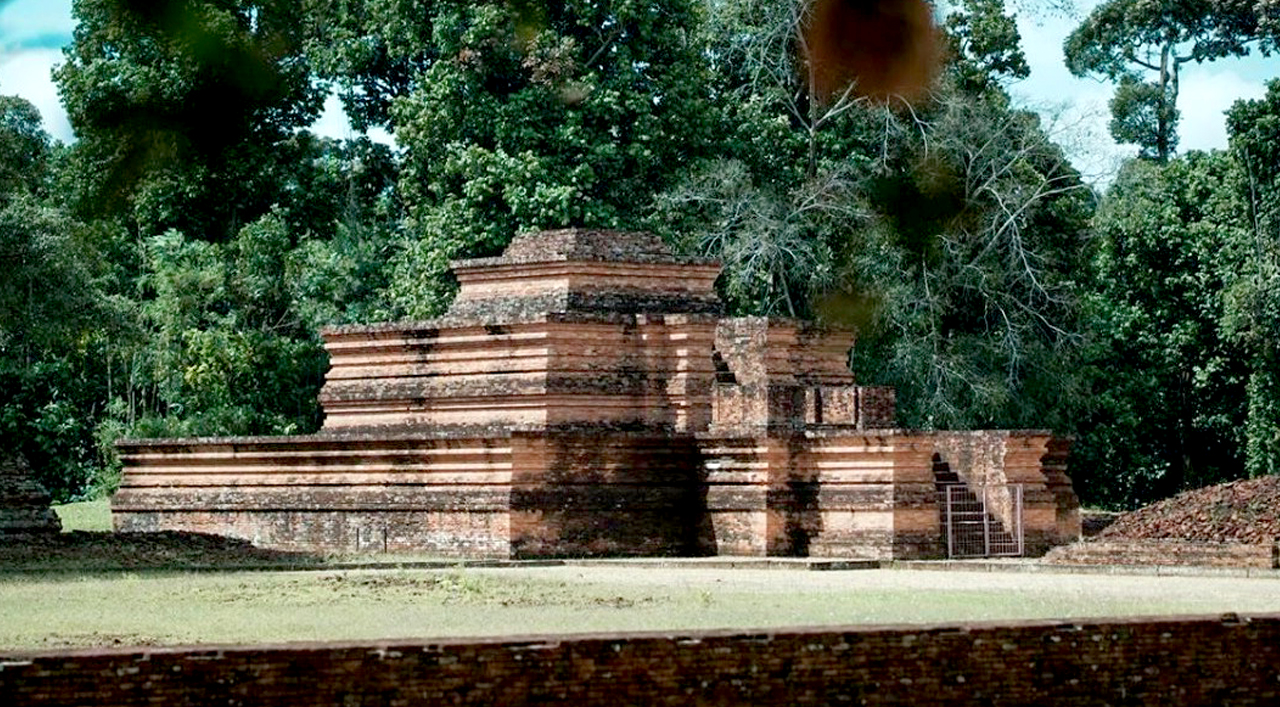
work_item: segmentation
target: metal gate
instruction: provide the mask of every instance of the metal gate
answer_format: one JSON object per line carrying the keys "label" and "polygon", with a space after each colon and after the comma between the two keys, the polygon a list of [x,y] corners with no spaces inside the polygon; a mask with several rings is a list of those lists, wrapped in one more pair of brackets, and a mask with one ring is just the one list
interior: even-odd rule
{"label": "metal gate", "polygon": [[943,486],[944,508],[944,520],[948,557],[955,558],[971,557],[1022,556],[1024,547],[1023,522],[1023,486],[1015,485],[969,488],[965,483]]}

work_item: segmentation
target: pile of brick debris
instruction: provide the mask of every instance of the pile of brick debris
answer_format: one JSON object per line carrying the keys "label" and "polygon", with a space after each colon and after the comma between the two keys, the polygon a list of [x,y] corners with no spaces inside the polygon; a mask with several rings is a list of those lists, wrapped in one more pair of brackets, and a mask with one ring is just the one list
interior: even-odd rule
{"label": "pile of brick debris", "polygon": [[1145,540],[1153,539],[1207,542],[1268,543],[1280,538],[1280,477],[1269,476],[1256,479],[1232,482],[1189,491],[1123,515],[1095,537],[1099,540]]}

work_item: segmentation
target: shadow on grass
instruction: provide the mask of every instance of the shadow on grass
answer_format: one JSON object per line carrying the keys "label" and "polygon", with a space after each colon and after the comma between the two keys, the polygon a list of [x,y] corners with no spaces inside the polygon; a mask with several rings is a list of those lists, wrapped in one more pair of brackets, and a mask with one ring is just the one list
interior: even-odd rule
{"label": "shadow on grass", "polygon": [[144,533],[128,533],[72,531],[59,533],[0,536],[0,571],[82,571],[150,569],[185,569],[299,566],[323,565],[326,559],[318,555],[261,548],[243,540],[207,534],[175,531]]}

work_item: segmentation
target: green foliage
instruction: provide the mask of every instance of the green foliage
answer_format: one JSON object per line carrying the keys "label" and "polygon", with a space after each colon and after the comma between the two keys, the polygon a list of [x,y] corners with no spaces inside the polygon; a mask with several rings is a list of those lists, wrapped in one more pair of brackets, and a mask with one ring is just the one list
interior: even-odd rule
{"label": "green foliage", "polygon": [[41,198],[46,189],[51,151],[49,138],[40,127],[40,116],[26,101],[13,97],[0,97],[0,220],[0,264],[5,274],[0,280],[0,437],[30,462],[36,476],[57,499],[66,500],[86,493],[97,482],[97,456],[93,441],[93,411],[100,403],[102,391],[95,385],[94,330],[107,324],[108,313],[98,297],[99,264],[84,227]]}
{"label": "green foliage", "polygon": [[147,242],[146,284],[155,294],[143,304],[143,317],[151,331],[151,375],[158,389],[159,415],[146,421],[137,431],[150,435],[268,434],[308,431],[318,425],[319,412],[314,398],[324,369],[323,355],[314,333],[305,329],[293,309],[284,277],[291,236],[279,213],[272,213],[242,228],[234,242],[224,245],[189,240],[173,230]]}
{"label": "green foliage", "polygon": [[4,265],[5,277],[0,280],[0,353],[28,361],[39,352],[76,338],[93,324],[96,305],[93,296],[93,256],[81,239],[78,226],[58,210],[41,204],[34,197],[20,193],[9,195],[9,201],[0,210],[0,262]]}
{"label": "green foliage", "polygon": [[31,466],[33,475],[60,503],[91,494],[100,479],[100,462],[94,442],[94,412],[103,392],[87,382],[86,370],[93,364],[83,352],[47,352],[38,360],[28,362],[0,355],[0,437],[10,445],[9,450],[21,453]]}
{"label": "green foliage", "polygon": [[866,118],[866,102],[846,94],[824,103],[809,100],[793,50],[807,2],[708,3],[709,22],[701,43],[712,67],[719,139],[715,157],[691,164],[680,183],[659,195],[647,225],[684,250],[717,257],[724,265],[719,287],[732,312],[812,316],[815,302],[835,285],[837,258],[852,230],[863,222],[864,209],[853,192],[857,172],[869,166],[868,147],[875,135]]}
{"label": "green foliage", "polygon": [[142,3],[131,0],[76,0],[72,11],[78,22],[74,40],[55,76],[70,121],[79,139],[75,146],[77,165],[72,202],[85,217],[123,216],[136,235],[147,236],[172,228],[213,240],[230,239],[245,222],[268,210],[279,179],[272,158],[295,130],[310,124],[318,114],[323,94],[301,58],[304,25],[298,4],[284,0],[170,0]]}
{"label": "green foliage", "polygon": [[835,172],[802,181],[786,192],[754,176],[743,162],[728,159],[706,163],[678,187],[659,195],[651,225],[668,233],[681,250],[715,256],[724,268],[718,287],[731,310],[746,314],[779,314],[792,316],[812,314],[812,302],[834,286],[835,252],[829,234],[844,234],[858,219],[858,205],[850,193],[851,181]]}
{"label": "green foliage", "polygon": [[35,194],[43,191],[51,150],[50,139],[41,126],[41,117],[33,105],[18,96],[0,96],[0,194],[24,193]]}
{"label": "green foliage", "polygon": [[809,101],[791,47],[808,3],[712,3],[707,52],[717,70],[716,94],[723,108],[723,158],[698,165],[681,185],[660,195],[651,225],[688,250],[716,256],[726,265],[720,288],[734,312],[816,316],[860,329],[853,367],[862,381],[898,387],[900,421],[915,427],[1068,426],[1075,400],[1074,352],[1078,344],[1078,270],[1088,261],[1085,231],[1093,197],[1031,114],[1010,110],[999,82],[1026,72],[1014,22],[999,2],[968,2],[948,19],[952,59],[933,101],[900,111],[846,94],[824,102]]}
{"label": "green foliage", "polygon": [[[496,254],[518,230],[565,226],[627,227],[636,225],[653,192],[667,185],[681,164],[697,156],[709,138],[704,69],[691,35],[699,17],[686,1],[592,3],[434,2],[402,14],[399,3],[377,1],[328,5],[336,20],[313,50],[320,64],[349,89],[348,102],[366,123],[387,122],[406,151],[399,186],[407,212],[405,249],[392,263],[390,293],[397,308],[413,317],[439,313],[452,294],[444,273],[450,258]],[[394,65],[390,76],[373,77],[370,72]]]}
{"label": "green foliage", "polygon": [[[1066,43],[1070,70],[1115,81],[1113,134],[1168,164],[1132,163],[1109,192],[1089,237],[1095,199],[1035,115],[1012,108],[1004,86],[1028,74],[1014,19],[1000,0],[962,0],[944,17],[948,61],[930,101],[881,105],[847,92],[811,101],[795,43],[810,0],[543,2],[429,0],[76,0],[77,32],[56,79],[79,140],[70,147],[52,145],[29,103],[0,97],[0,356],[0,434],[14,438],[58,499],[82,498],[110,487],[119,468],[112,444],[121,436],[308,432],[320,423],[315,397],[326,364],[315,332],[324,325],[437,314],[453,295],[445,273],[452,258],[494,255],[520,230],[566,226],[653,228],[681,249],[722,259],[721,293],[733,312],[822,318],[859,329],[854,371],[864,383],[897,386],[902,424],[920,427],[1048,427],[1080,434],[1073,474],[1086,501],[1118,506],[1280,465],[1280,153],[1280,88],[1231,112],[1232,154],[1175,158],[1179,65],[1274,48],[1280,24],[1270,4],[1248,0],[1108,1],[1099,6]],[[358,125],[392,131],[403,152],[369,142],[321,140],[301,130],[316,117],[331,81]]]}
{"label": "green foliage", "polygon": [[1232,151],[1244,173],[1239,181],[1242,198],[1246,201],[1249,226],[1240,248],[1240,267],[1228,292],[1225,325],[1229,337],[1243,349],[1249,361],[1248,404],[1246,430],[1246,467],[1251,475],[1280,473],[1280,153],[1276,150],[1280,137],[1280,81],[1272,81],[1263,99],[1238,102],[1227,115]]}
{"label": "green foliage", "polygon": [[317,116],[326,89],[302,53],[315,24],[300,4],[275,0],[168,0],[156,4],[121,0],[77,0],[73,10],[78,23],[74,41],[55,76],[78,141],[54,156],[51,194],[82,222],[83,241],[107,264],[97,281],[99,308],[83,310],[99,318],[80,348],[100,357],[80,386],[93,391],[95,407],[85,411],[76,447],[102,465],[94,484],[108,485],[117,466],[112,445],[121,436],[305,432],[319,425],[316,397],[325,364],[316,333],[319,326],[387,310],[385,262],[396,253],[401,208],[394,187],[399,168],[391,151],[364,140],[338,144],[299,131]]}
{"label": "green foliage", "polygon": [[1002,81],[1028,78],[1030,69],[1020,45],[1020,37],[1014,15],[1006,14],[1003,0],[963,0],[958,9],[947,16],[944,24],[950,51],[950,70],[963,90],[970,93],[981,93],[993,88]]}
{"label": "green foliage", "polygon": [[882,227],[872,231],[880,242],[852,253],[849,277],[853,287],[871,291],[881,308],[855,351],[854,368],[861,378],[898,387],[900,423],[923,428],[1034,427],[1069,429],[1080,402],[1077,366],[1080,331],[1081,277],[1090,249],[1086,231],[1093,195],[1041,128],[1035,114],[1008,110],[1001,102],[957,94],[945,95],[918,130],[902,129],[918,138],[901,141],[899,151],[885,160],[867,188],[867,198]]}
{"label": "green foliage", "polygon": [[1223,333],[1224,293],[1238,268],[1237,245],[1246,230],[1243,205],[1234,189],[1238,169],[1228,155],[1194,153],[1161,165],[1139,161],[1128,163],[1100,206],[1096,225],[1100,244],[1093,298],[1089,301],[1093,324],[1088,361],[1095,404],[1075,449],[1074,476],[1089,503],[1129,508],[1184,490],[1240,477],[1244,390],[1247,371],[1239,354]]}
{"label": "green foliage", "polygon": [[1126,75],[1120,79],[1113,97],[1109,103],[1112,115],[1109,127],[1111,135],[1117,142],[1135,144],[1143,147],[1143,155],[1152,158],[1160,157],[1163,151],[1164,159],[1177,148],[1178,138],[1174,129],[1180,117],[1174,101],[1168,100],[1160,85],[1141,81]]}
{"label": "green foliage", "polygon": [[309,18],[315,18],[308,25],[307,55],[317,74],[336,81],[342,92],[343,105],[355,128],[362,131],[377,126],[390,129],[393,125],[390,111],[394,98],[409,94],[415,81],[441,56],[433,38],[437,2],[421,0],[304,0],[301,4]]}

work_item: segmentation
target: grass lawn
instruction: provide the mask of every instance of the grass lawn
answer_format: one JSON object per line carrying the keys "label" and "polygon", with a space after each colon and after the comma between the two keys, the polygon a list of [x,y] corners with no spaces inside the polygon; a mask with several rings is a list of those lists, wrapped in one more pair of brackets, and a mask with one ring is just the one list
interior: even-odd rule
{"label": "grass lawn", "polygon": [[760,628],[799,625],[942,622],[1003,619],[1070,618],[1188,613],[1280,612],[1280,581],[1272,579],[1116,576],[886,570],[811,572],[797,570],[701,569],[595,565],[541,568],[424,570],[70,574],[0,575],[0,646],[11,650],[68,646],[248,642],[467,636],[504,634],[716,628]]}
{"label": "grass lawn", "polygon": [[112,530],[111,514],[108,499],[104,499],[58,505],[53,507],[61,521],[63,532],[80,531],[89,531],[108,532]]}

